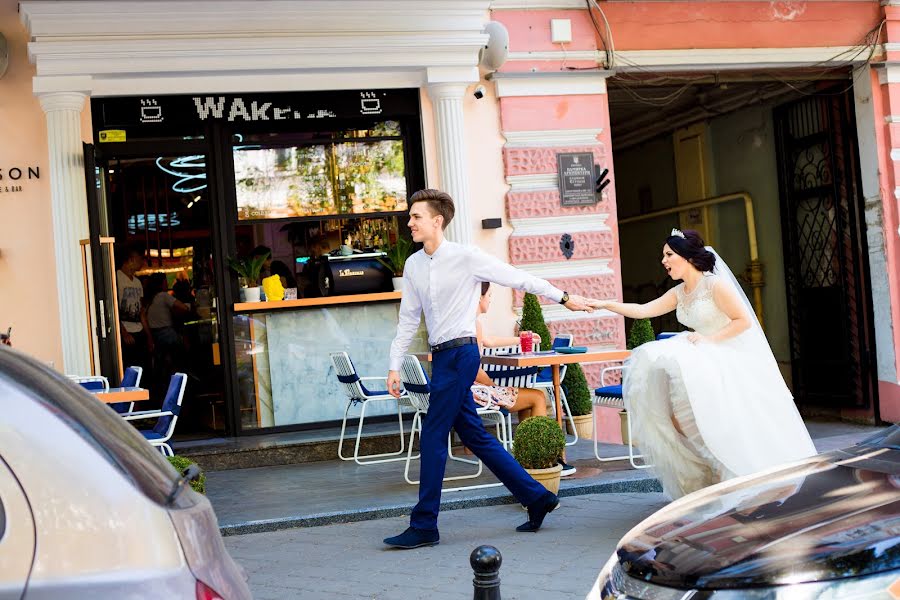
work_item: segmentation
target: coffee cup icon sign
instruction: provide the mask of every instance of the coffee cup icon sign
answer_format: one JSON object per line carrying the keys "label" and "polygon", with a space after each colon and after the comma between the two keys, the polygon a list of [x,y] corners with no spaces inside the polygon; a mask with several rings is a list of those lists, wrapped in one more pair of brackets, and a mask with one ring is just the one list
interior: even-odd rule
{"label": "coffee cup icon sign", "polygon": [[140,121],[143,123],[157,123],[163,121],[162,111],[156,100],[151,99],[149,100],[141,100],[141,117]]}
{"label": "coffee cup icon sign", "polygon": [[382,111],[380,103],[380,99],[376,98],[374,92],[363,92],[361,95],[361,114],[369,115],[374,114],[380,114]]}

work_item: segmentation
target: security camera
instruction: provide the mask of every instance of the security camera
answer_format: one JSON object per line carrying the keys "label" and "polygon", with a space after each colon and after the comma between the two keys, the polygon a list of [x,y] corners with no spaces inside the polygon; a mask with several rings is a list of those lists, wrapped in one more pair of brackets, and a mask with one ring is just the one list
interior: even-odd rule
{"label": "security camera", "polygon": [[473,93],[474,97],[477,99],[481,99],[484,97],[486,90],[484,86],[482,85],[478,85],[475,89]]}

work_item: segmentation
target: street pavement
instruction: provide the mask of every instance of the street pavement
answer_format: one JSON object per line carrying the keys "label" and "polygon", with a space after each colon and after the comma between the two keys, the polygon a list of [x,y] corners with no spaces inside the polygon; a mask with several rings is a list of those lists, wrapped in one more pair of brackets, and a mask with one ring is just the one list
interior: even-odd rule
{"label": "street pavement", "polygon": [[479,544],[493,545],[502,552],[501,589],[503,600],[584,598],[618,541],[628,530],[668,502],[662,493],[606,494],[562,497],[560,507],[548,517],[539,533],[516,533],[513,529],[527,518],[519,505],[504,505],[448,511],[440,515],[441,542],[438,546],[406,551],[387,549],[380,540],[403,531],[408,524],[408,516],[225,537],[228,552],[247,570],[252,591],[258,600],[351,598],[397,600],[427,599],[432,600],[469,599],[473,593],[470,554]]}

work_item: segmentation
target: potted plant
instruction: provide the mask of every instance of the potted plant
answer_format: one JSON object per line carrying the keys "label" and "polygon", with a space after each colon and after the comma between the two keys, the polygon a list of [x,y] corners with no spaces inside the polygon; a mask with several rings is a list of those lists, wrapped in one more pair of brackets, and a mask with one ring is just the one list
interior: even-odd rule
{"label": "potted plant", "polygon": [[[580,365],[576,363],[568,366],[562,383],[571,417],[579,438],[592,439],[593,435],[593,405],[592,394]],[[567,429],[569,429],[569,433],[575,433],[570,422],[566,420]]]}
{"label": "potted plant", "polygon": [[526,419],[519,424],[514,435],[513,454],[516,459],[531,476],[554,494],[559,492],[561,466],[558,462],[562,455],[565,445],[565,436],[556,421],[546,416],[534,416]]}
{"label": "potted plant", "polygon": [[[649,319],[637,319],[632,323],[627,340],[627,349],[633,350],[643,344],[655,340],[655,334]],[[627,411],[624,409],[619,412],[620,420],[620,428],[623,444],[629,444],[629,439],[627,421]],[[632,446],[637,446],[637,440],[631,440]]]}
{"label": "potted plant", "polygon": [[410,239],[400,236],[394,245],[382,249],[386,256],[378,259],[380,263],[390,270],[393,275],[392,280],[393,286],[395,291],[402,291],[402,278],[406,260],[415,252],[414,244]]}
{"label": "potted plant", "polygon": [[[188,467],[193,464],[197,464],[196,462],[185,457],[177,455],[166,457],[179,474],[183,474]],[[193,490],[201,494],[205,494],[205,488],[206,474],[201,472],[200,476],[195,480],[191,481],[190,484]]]}
{"label": "potted plant", "polygon": [[246,287],[243,288],[244,292],[244,301],[249,302],[260,302],[260,296],[259,277],[263,265],[270,255],[267,253],[264,255],[259,255],[254,257],[238,258],[232,257],[228,258],[228,263],[230,268],[246,281]]}

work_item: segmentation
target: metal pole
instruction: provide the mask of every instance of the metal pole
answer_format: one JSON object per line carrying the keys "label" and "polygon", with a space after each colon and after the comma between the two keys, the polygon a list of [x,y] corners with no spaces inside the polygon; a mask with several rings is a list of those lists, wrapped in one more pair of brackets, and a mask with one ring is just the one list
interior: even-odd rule
{"label": "metal pole", "polygon": [[473,586],[474,590],[473,600],[501,600],[499,569],[502,563],[502,556],[498,549],[489,545],[483,545],[476,548],[470,555],[470,563],[474,572]]}

